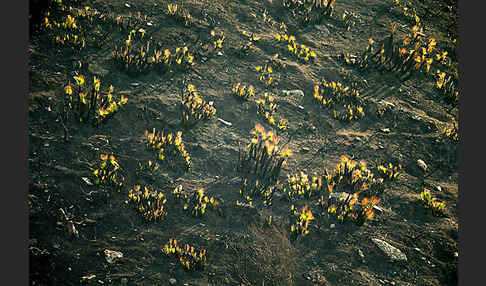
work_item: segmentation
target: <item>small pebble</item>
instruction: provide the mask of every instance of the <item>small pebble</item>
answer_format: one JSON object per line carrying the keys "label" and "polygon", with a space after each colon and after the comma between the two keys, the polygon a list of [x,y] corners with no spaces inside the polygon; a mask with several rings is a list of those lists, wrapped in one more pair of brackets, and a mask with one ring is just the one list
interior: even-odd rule
{"label": "small pebble", "polygon": [[418,166],[424,171],[426,172],[428,168],[428,167],[424,161],[420,159],[418,159],[417,162]]}
{"label": "small pebble", "polygon": [[301,149],[303,153],[306,153],[310,151],[310,148],[306,147],[302,147],[302,149]]}

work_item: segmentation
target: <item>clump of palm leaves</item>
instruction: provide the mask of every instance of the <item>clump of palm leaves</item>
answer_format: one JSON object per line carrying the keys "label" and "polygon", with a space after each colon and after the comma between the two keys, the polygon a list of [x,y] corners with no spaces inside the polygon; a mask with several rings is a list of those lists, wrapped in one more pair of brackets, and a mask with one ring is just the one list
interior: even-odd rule
{"label": "clump of palm leaves", "polygon": [[448,127],[445,127],[443,131],[443,134],[452,141],[456,143],[459,141],[459,126],[457,121],[454,117],[453,119],[452,126]]}
{"label": "clump of palm leaves", "polygon": [[282,149],[278,144],[280,140],[274,133],[273,131],[266,131],[262,125],[256,124],[254,128],[251,132],[253,136],[249,144],[244,147],[243,150],[239,149],[239,155],[237,168],[244,176],[253,175],[260,180],[260,182],[267,186],[274,184],[278,180],[281,169],[286,163],[287,158],[293,154],[291,150],[286,147]]}
{"label": "clump of palm leaves", "polygon": [[123,96],[117,101],[113,95],[114,91],[114,87],[111,85],[106,93],[102,93],[101,83],[100,79],[95,76],[93,78],[93,84],[91,85],[87,83],[83,75],[73,76],[75,84],[70,83],[65,86],[64,111],[63,117],[67,120],[72,115],[78,122],[87,122],[96,125],[100,125],[110,118],[121,109],[121,107],[127,103],[128,99]]}
{"label": "clump of palm leaves", "polygon": [[312,212],[308,206],[304,206],[299,212],[297,209],[294,205],[291,205],[290,209],[292,216],[296,217],[295,223],[291,224],[290,228],[292,233],[296,233],[295,234],[304,236],[309,234],[309,230],[310,222],[315,219],[312,213]]}
{"label": "clump of palm leaves", "polygon": [[205,188],[200,188],[196,190],[190,195],[186,194],[183,190],[182,185],[178,185],[172,192],[172,194],[178,202],[183,203],[183,209],[191,214],[196,217],[200,217],[206,214],[207,209],[213,209],[217,207],[219,203],[215,198],[206,194]]}
{"label": "clump of palm leaves", "polygon": [[287,8],[291,11],[293,17],[298,17],[304,25],[313,24],[319,24],[325,18],[332,17],[333,10],[334,8],[335,0],[282,0],[283,6]]}
{"label": "clump of palm leaves", "polygon": [[[352,57],[347,54],[342,54],[346,63],[358,66],[363,69],[370,67],[398,74],[403,80],[415,74],[420,72],[426,75],[436,76],[437,85],[441,90],[443,87],[446,94],[451,94],[451,98],[457,97],[455,86],[458,85],[451,75],[446,82],[445,78],[446,74],[439,69],[451,68],[451,62],[447,55],[447,51],[441,51],[436,48],[437,44],[437,40],[431,37],[426,37],[420,18],[415,16],[415,24],[405,38],[397,41],[395,38],[396,23],[394,23],[389,36],[377,43],[370,37],[367,49],[358,57]],[[433,66],[442,68],[432,68]]]}
{"label": "clump of palm leaves", "polygon": [[147,149],[156,151],[156,157],[161,161],[165,162],[172,168],[176,170],[182,170],[187,171],[191,166],[191,161],[189,153],[188,153],[182,140],[182,131],[178,131],[176,134],[172,133],[165,135],[163,130],[158,132],[154,128],[150,134],[147,129],[145,132],[145,144]]}
{"label": "clump of palm leaves", "polygon": [[188,9],[185,8],[178,4],[174,3],[169,3],[167,6],[167,12],[166,10],[167,15],[171,16],[172,17],[177,21],[185,24],[183,25],[187,27],[189,27],[190,26],[192,22],[192,18]]}
{"label": "clump of palm leaves", "polygon": [[446,206],[445,202],[438,201],[436,198],[432,197],[431,192],[430,190],[426,189],[425,188],[423,192],[419,194],[419,198],[423,203],[425,207],[426,208],[431,210],[433,214],[437,216],[441,216],[445,214],[445,206]]}
{"label": "clump of palm leaves", "polygon": [[282,118],[277,119],[276,116],[277,105],[275,102],[275,98],[267,92],[265,92],[262,97],[256,100],[257,108],[257,113],[262,116],[265,120],[276,127],[280,130],[285,131],[288,127],[288,123],[286,119]]}
{"label": "clump of palm leaves", "polygon": [[355,83],[352,87],[343,85],[342,83],[333,81],[329,82],[322,78],[321,82],[317,85],[314,86],[314,94],[313,96],[315,101],[322,106],[328,108],[333,108],[333,114],[334,118],[345,121],[358,120],[364,117],[363,103]]}
{"label": "clump of palm leaves", "polygon": [[195,125],[202,120],[208,120],[214,117],[216,113],[216,109],[211,102],[207,103],[204,99],[200,97],[198,92],[193,84],[189,84],[186,89],[182,91],[181,99],[182,113],[182,120],[183,124],[187,127],[191,127]]}
{"label": "clump of palm leaves", "polygon": [[232,93],[237,97],[242,99],[247,100],[255,96],[255,93],[253,85],[248,85],[248,86],[239,82],[235,84],[232,89]]}
{"label": "clump of palm leaves", "polygon": [[194,57],[188,50],[187,46],[174,48],[176,49],[172,51],[168,48],[164,49],[160,43],[153,43],[151,39],[146,37],[146,30],[141,28],[138,30],[131,30],[123,45],[115,45],[115,48],[113,52],[113,57],[116,62],[131,75],[135,75],[141,73],[145,73],[155,69],[161,72],[164,72],[170,69],[174,69],[184,71],[194,66]]}
{"label": "clump of palm leaves", "polygon": [[316,174],[309,178],[308,174],[302,171],[293,175],[287,174],[287,179],[285,187],[283,188],[283,192],[287,195],[290,201],[300,198],[310,198],[317,195],[320,195],[327,187],[321,177]]}
{"label": "clump of palm leaves", "polygon": [[[240,196],[251,206],[253,206],[253,198],[258,197],[262,199],[264,206],[270,207],[273,202],[273,198],[274,194],[277,189],[277,185],[270,185],[262,183],[258,180],[253,177],[248,178],[242,178],[241,186],[239,190]],[[278,184],[278,181],[275,183]]]}
{"label": "clump of palm leaves", "polygon": [[99,19],[100,15],[99,11],[89,6],[86,6],[82,9],[70,6],[60,3],[59,5],[47,11],[42,20],[40,27],[41,31],[46,31],[53,42],[60,46],[65,46],[77,50],[82,49],[86,47],[90,27],[94,25],[95,21]]}
{"label": "clump of palm leaves", "polygon": [[[351,160],[348,156],[343,156],[332,173],[325,170],[325,178],[329,193],[328,208],[327,210],[330,216],[336,217],[339,221],[350,220],[360,225],[374,216],[374,206],[378,203],[380,199],[376,197],[382,191],[381,186],[383,182],[383,178],[375,179],[373,174],[364,161],[358,162]],[[362,194],[368,194],[365,196]]]}
{"label": "clump of palm leaves", "polygon": [[138,212],[142,214],[145,219],[149,221],[154,221],[161,220],[168,214],[164,208],[167,201],[166,196],[161,192],[155,191],[151,191],[147,186],[141,187],[140,185],[136,185],[131,189],[130,189],[128,194],[128,198],[124,203],[131,205],[136,208]]}
{"label": "clump of palm leaves", "polygon": [[194,247],[188,244],[185,244],[184,247],[179,247],[177,239],[170,238],[167,244],[161,249],[163,253],[169,256],[176,256],[182,266],[183,266],[188,270],[203,270],[206,266],[206,260],[207,262],[206,254],[206,250],[197,251]]}
{"label": "clump of palm leaves", "polygon": [[94,184],[99,185],[103,185],[115,187],[118,192],[120,191],[125,181],[125,177],[121,173],[120,166],[115,157],[112,153],[111,155],[105,154],[100,154],[100,159],[101,161],[98,166],[93,172],[94,180]]}

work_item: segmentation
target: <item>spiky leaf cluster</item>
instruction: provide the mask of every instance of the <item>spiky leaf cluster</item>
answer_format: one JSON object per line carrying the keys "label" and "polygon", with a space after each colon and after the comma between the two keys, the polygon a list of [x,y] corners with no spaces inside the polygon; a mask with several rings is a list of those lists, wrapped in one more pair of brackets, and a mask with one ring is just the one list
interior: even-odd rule
{"label": "spiky leaf cluster", "polygon": [[363,118],[365,114],[363,108],[362,100],[360,97],[358,89],[355,87],[346,86],[339,82],[332,81],[328,83],[323,77],[321,81],[318,85],[314,85],[314,92],[313,96],[316,102],[324,107],[333,108],[333,114],[334,118],[346,121],[355,120]]}
{"label": "spiky leaf cluster", "polygon": [[241,187],[239,191],[241,197],[244,199],[252,206],[253,204],[252,202],[254,197],[258,197],[262,199],[265,206],[271,206],[273,201],[273,196],[276,190],[276,185],[269,185],[263,184],[257,179],[242,178]]}
{"label": "spiky leaf cluster", "polygon": [[441,92],[444,97],[444,101],[450,104],[457,104],[459,99],[459,92],[456,87],[458,79],[457,74],[453,75],[454,74],[448,74],[437,69],[436,80],[436,88]]}
{"label": "spiky leaf cluster", "polygon": [[256,42],[261,38],[253,33],[250,33],[246,31],[242,31],[242,34],[247,37],[247,42],[241,47],[239,51],[241,56],[246,55],[248,55],[248,52],[250,49],[254,44]]}
{"label": "spiky leaf cluster", "polygon": [[186,149],[184,144],[182,141],[182,131],[178,131],[176,134],[172,133],[165,135],[163,130],[158,133],[153,127],[152,133],[149,133],[147,129],[145,132],[145,142],[147,149],[156,151],[156,155],[159,160],[166,162],[171,167],[175,169],[181,169],[187,171],[191,166],[191,161],[190,156]]}
{"label": "spiky leaf cluster", "polygon": [[296,233],[295,234],[304,236],[309,234],[309,225],[312,220],[314,220],[314,216],[313,216],[312,212],[308,206],[304,206],[299,212],[297,209],[294,205],[291,205],[290,209],[291,213],[291,215],[295,217],[295,221],[291,226],[290,228],[292,233]]}
{"label": "spiky leaf cluster", "polygon": [[371,198],[365,197],[360,201],[358,192],[351,195],[343,193],[341,197],[337,201],[332,204],[329,204],[328,209],[328,214],[332,217],[336,217],[338,221],[343,222],[346,220],[354,221],[357,225],[361,225],[368,220],[374,218],[374,206],[381,200],[373,196]]}
{"label": "spiky leaf cluster", "polygon": [[205,215],[206,212],[209,206],[210,209],[217,207],[219,203],[214,197],[206,195],[204,188],[200,188],[192,193],[192,195],[187,195],[185,192],[184,194],[182,185],[178,185],[172,192],[172,195],[179,201],[183,203],[183,210],[190,212],[194,216],[199,217]]}
{"label": "spiky leaf cluster", "polygon": [[282,118],[277,120],[275,115],[277,107],[277,105],[275,102],[275,98],[267,92],[265,92],[262,97],[256,100],[257,108],[257,113],[263,117],[266,121],[275,126],[280,130],[286,130],[288,127],[288,123],[286,119]]}
{"label": "spiky leaf cluster", "polygon": [[[351,160],[346,156],[342,156],[340,162],[331,174],[325,169],[325,177],[329,193],[328,208],[328,212],[331,216],[335,216],[341,222],[346,219],[350,219],[360,225],[367,220],[372,218],[374,214],[373,208],[380,200],[375,196],[381,192],[381,185],[383,182],[383,178],[375,179],[373,174],[367,167],[365,161],[358,162]],[[340,197],[336,200],[332,193],[341,193]],[[370,194],[370,196],[365,197],[360,201],[360,196],[365,194]]]}
{"label": "spiky leaf cluster", "polygon": [[248,85],[242,84],[239,82],[235,84],[232,89],[233,94],[237,97],[240,98],[247,100],[254,96],[255,94],[253,85]]}
{"label": "spiky leaf cluster", "polygon": [[307,198],[311,198],[313,196],[318,195],[327,187],[323,182],[322,177],[315,174],[310,178],[306,173],[301,171],[300,173],[292,174],[294,175],[287,174],[287,180],[286,185],[283,190],[288,196],[290,200],[307,197]]}
{"label": "spiky leaf cluster", "polygon": [[443,131],[443,134],[448,138],[454,142],[457,143],[459,140],[459,128],[458,123],[454,117],[453,119],[453,123],[451,127],[445,127]]}
{"label": "spiky leaf cluster", "polygon": [[432,211],[434,215],[439,216],[440,216],[444,215],[445,209],[445,202],[441,202],[439,201],[431,195],[431,191],[425,188],[423,192],[419,194],[419,199],[423,202],[424,206]]}
{"label": "spiky leaf cluster", "polygon": [[286,42],[287,44],[287,48],[290,54],[298,59],[302,60],[305,62],[310,62],[316,58],[316,56],[315,52],[311,51],[310,48],[305,45],[296,43],[296,40],[294,36],[288,36],[287,34],[283,33],[284,34],[280,33],[276,35],[276,38],[278,42]]}
{"label": "spiky leaf cluster", "polygon": [[97,185],[105,185],[115,187],[119,192],[125,181],[125,177],[121,174],[120,169],[120,164],[116,161],[116,157],[112,154],[111,155],[105,154],[100,154],[100,158],[101,162],[99,164],[98,168],[93,171],[94,179],[94,183]]}
{"label": "spiky leaf cluster", "polygon": [[129,31],[133,30],[137,31],[146,26],[149,21],[147,15],[143,15],[139,10],[137,13],[128,12],[128,14],[124,15],[116,15],[110,14],[106,15],[107,20],[106,21],[112,24],[110,25],[120,31],[124,31],[128,30]]}
{"label": "spiky leaf cluster", "polygon": [[199,95],[194,85],[190,84],[187,87],[187,93],[183,93],[181,101],[182,109],[182,121],[184,125],[189,126],[193,126],[198,122],[202,120],[206,120],[210,119],[214,117],[216,113],[216,108],[212,104],[208,103],[202,98]]}
{"label": "spiky leaf cluster", "polygon": [[73,77],[76,83],[74,85],[70,83],[64,88],[65,92],[65,116],[68,117],[71,111],[77,121],[82,122],[88,122],[97,125],[99,125],[115,114],[128,100],[127,98],[123,96],[117,101],[113,98],[114,87],[110,85],[108,93],[104,94],[102,93],[101,82],[95,75],[93,78],[93,85],[88,85],[83,75]]}
{"label": "spiky leaf cluster", "polygon": [[294,17],[298,16],[303,24],[319,24],[324,17],[331,17],[335,0],[282,0],[283,6],[289,9],[292,13]]}
{"label": "spiky leaf cluster", "polygon": [[288,148],[281,150],[278,144],[280,139],[271,131],[266,132],[262,125],[256,124],[251,133],[254,137],[250,140],[252,141],[239,152],[238,167],[239,171],[246,175],[252,174],[258,177],[263,184],[270,185],[277,181],[282,167],[286,162],[286,159],[293,154]]}
{"label": "spiky leaf cluster", "polygon": [[329,189],[330,193],[335,192],[344,192],[352,194],[366,191],[370,188],[376,187],[377,184],[381,184],[383,180],[381,179],[375,179],[373,173],[367,167],[366,163],[363,161],[357,162],[352,160],[346,156],[342,156],[339,164],[337,164],[333,172],[330,174],[326,168],[325,173],[325,179]]}
{"label": "spiky leaf cluster", "polygon": [[400,173],[401,165],[395,166],[391,163],[390,162],[387,166],[386,165],[379,165],[377,166],[378,176],[379,176],[385,180],[390,181],[395,180],[399,177]]}
{"label": "spiky leaf cluster", "polygon": [[167,201],[166,196],[161,192],[155,191],[151,191],[147,186],[141,187],[140,185],[136,185],[131,189],[130,189],[128,194],[128,198],[124,203],[131,205],[136,208],[138,212],[142,214],[145,219],[149,221],[154,221],[161,220],[168,214],[164,208]]}
{"label": "spiky leaf cluster", "polygon": [[172,52],[168,49],[163,49],[159,43],[154,43],[145,37],[146,31],[142,28],[138,30],[131,30],[125,43],[119,47],[116,44],[113,53],[113,58],[122,65],[123,68],[128,72],[132,74],[147,72],[153,69],[157,69],[163,71],[173,68],[185,70],[194,65],[194,56],[189,52],[187,46],[182,47],[178,47]]}
{"label": "spiky leaf cluster", "polygon": [[280,78],[280,75],[275,73],[273,68],[271,64],[267,63],[263,66],[259,65],[255,68],[256,70],[259,74],[259,81],[264,84],[267,88],[273,85],[277,85]]}
{"label": "spiky leaf cluster", "polygon": [[192,18],[188,10],[184,8],[180,5],[175,3],[169,3],[167,6],[167,12],[166,10],[167,15],[168,15],[174,18],[178,21],[184,23],[185,26],[188,27],[190,26],[192,22]]}
{"label": "spiky leaf cluster", "polygon": [[48,11],[44,17],[41,24],[40,29],[48,32],[49,36],[53,39],[56,44],[63,46],[68,46],[79,50],[86,46],[87,38],[87,27],[93,25],[96,19],[98,19],[100,13],[96,9],[86,6],[82,9],[72,7],[61,4],[55,11]]}
{"label": "spiky leaf cluster", "polygon": [[[346,63],[356,65],[362,68],[372,67],[396,73],[403,78],[408,77],[419,71],[425,74],[433,74],[430,69],[434,65],[439,65],[451,67],[451,61],[447,57],[447,51],[438,51],[436,48],[437,41],[433,38],[427,38],[425,34],[419,18],[415,16],[415,24],[407,36],[400,41],[395,41],[395,37],[396,23],[392,25],[392,29],[390,35],[377,44],[373,39],[369,39],[369,44],[365,52],[358,58],[352,58],[348,55],[344,55],[344,59]],[[438,78],[437,81],[442,81],[445,76],[440,73],[439,69],[437,69]],[[455,88],[451,88],[452,97],[455,97]]]}
{"label": "spiky leaf cluster", "polygon": [[203,270],[206,266],[206,260],[207,262],[206,254],[206,250],[204,249],[200,251],[196,251],[194,247],[189,245],[190,244],[185,244],[184,247],[179,247],[177,239],[170,238],[167,244],[166,243],[162,249],[163,253],[169,256],[177,256],[180,263],[183,266],[188,270]]}

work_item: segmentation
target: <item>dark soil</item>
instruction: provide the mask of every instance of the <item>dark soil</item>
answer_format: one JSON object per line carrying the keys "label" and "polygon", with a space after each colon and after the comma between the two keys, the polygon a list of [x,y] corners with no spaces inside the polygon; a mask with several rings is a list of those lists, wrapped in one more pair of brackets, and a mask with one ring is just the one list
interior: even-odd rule
{"label": "dark soil", "polygon": [[[188,27],[166,14],[168,0],[108,1],[63,1],[67,6],[96,8],[102,17],[84,27],[87,37],[86,47],[79,50],[56,44],[50,33],[31,22],[29,46],[29,178],[29,276],[31,285],[168,285],[172,277],[181,285],[456,285],[458,253],[458,199],[457,144],[442,134],[457,116],[458,107],[445,102],[432,77],[419,72],[404,79],[398,74],[370,67],[364,70],[345,64],[341,54],[360,55],[367,47],[369,38],[379,41],[389,35],[393,23],[397,23],[397,37],[402,39],[414,24],[391,1],[364,1],[336,0],[332,18],[324,18],[319,25],[305,25],[277,0],[246,0],[242,1],[206,0],[175,1],[191,12],[192,24]],[[295,238],[290,231],[289,203],[284,194],[275,195],[272,207],[265,207],[257,197],[252,208],[238,205],[241,173],[236,170],[240,146],[248,144],[251,138],[250,132],[257,123],[274,130],[293,152],[280,174],[280,182],[286,182],[286,175],[301,172],[324,174],[325,169],[332,170],[344,154],[371,167],[390,163],[403,166],[397,180],[383,183],[385,188],[373,219],[360,226],[350,222],[341,223],[321,211],[315,199],[299,200],[297,206],[309,205],[315,217],[308,235]],[[147,17],[140,26],[152,40],[171,50],[186,45],[195,55],[195,67],[188,70],[151,71],[138,75],[127,74],[111,57],[115,45],[122,46],[130,31],[112,21],[118,16],[135,18],[138,12]],[[96,126],[63,119],[64,88],[79,73],[90,82],[95,72],[100,77],[102,87],[115,86],[115,95],[128,97],[128,103],[103,125]],[[202,188],[221,203],[201,217],[193,217],[172,200],[166,204],[167,215],[162,221],[148,222],[126,203],[129,189],[138,184],[147,185],[168,195],[179,184],[187,193]],[[175,171],[163,163],[154,176],[141,176],[137,171],[139,163],[157,159],[144,146],[144,132],[153,128],[168,132],[183,131],[183,141],[193,163],[189,171]],[[458,61],[452,39],[457,38],[457,6],[455,1],[423,0],[414,2],[417,15],[421,18],[425,34],[437,40],[437,48],[448,51],[456,71]],[[349,84],[356,82],[366,106],[364,119],[345,122],[333,118],[332,111],[318,106],[313,100],[313,87],[323,78]],[[216,117],[186,129],[182,124],[179,104],[182,79],[195,85],[201,97],[215,103]],[[238,82],[254,85],[256,95],[272,92],[278,105],[277,116],[289,120],[289,130],[279,131],[257,114],[255,100],[243,101],[231,94],[232,86]],[[166,256],[161,250],[171,237],[207,251],[207,267],[200,271],[187,271],[175,258]],[[115,155],[127,180],[119,193],[111,187],[87,184],[83,178],[93,179],[92,171],[96,168],[102,153]],[[286,23],[289,33],[316,53],[315,62],[305,63],[288,54],[285,46],[274,40],[279,28],[263,21],[267,19]],[[267,88],[259,80],[255,67],[266,63],[276,52],[287,67],[281,70],[278,85]],[[225,38],[221,55],[198,53],[197,39],[209,36],[211,29],[224,32]],[[434,197],[446,203],[445,215],[435,217],[417,197],[425,188],[430,189]],[[393,262],[372,242],[372,238],[383,239],[407,255],[407,262]],[[242,31],[252,32],[260,37],[244,56],[238,52],[247,40]],[[345,10],[354,13],[355,25],[348,30],[338,20]],[[104,249],[120,251],[124,257],[110,265],[105,258]],[[377,116],[376,111],[386,101],[396,106],[382,116]],[[285,95],[282,90],[301,89],[306,96]],[[425,173],[416,163],[420,158],[429,166]],[[79,233],[76,237],[70,230],[71,222]],[[273,219],[270,227],[265,221],[271,214]],[[54,4],[50,3],[45,11],[53,11]],[[42,17],[33,16],[32,21],[42,21]],[[232,123],[227,125],[217,118]]]}

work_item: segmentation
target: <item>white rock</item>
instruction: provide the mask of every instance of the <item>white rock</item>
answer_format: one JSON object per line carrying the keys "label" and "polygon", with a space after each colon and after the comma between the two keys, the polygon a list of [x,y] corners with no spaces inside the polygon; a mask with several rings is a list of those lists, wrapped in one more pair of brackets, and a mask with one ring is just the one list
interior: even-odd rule
{"label": "white rock", "polygon": [[383,213],[383,209],[382,209],[376,205],[375,206],[374,204],[373,209],[380,213]]}
{"label": "white rock", "polygon": [[423,160],[419,159],[417,161],[418,166],[425,172],[427,171],[428,167],[427,165]]}
{"label": "white rock", "polygon": [[93,184],[90,180],[90,179],[86,177],[82,177],[81,179],[88,185],[92,186]]}
{"label": "white rock", "polygon": [[178,281],[174,278],[170,278],[169,281],[170,285],[175,285],[177,282]]}
{"label": "white rock", "polygon": [[384,128],[380,130],[384,133],[389,133],[391,130],[388,128]]}
{"label": "white rock", "polygon": [[405,254],[398,249],[386,242],[382,240],[375,238],[371,238],[372,241],[393,261],[407,261],[407,258]]}
{"label": "white rock", "polygon": [[218,120],[224,124],[228,126],[232,126],[232,123],[224,120],[220,118],[217,118],[217,120]]}
{"label": "white rock", "polygon": [[122,258],[123,258],[123,253],[121,252],[116,251],[107,249],[104,250],[106,261],[111,264],[112,264],[118,260]]}

